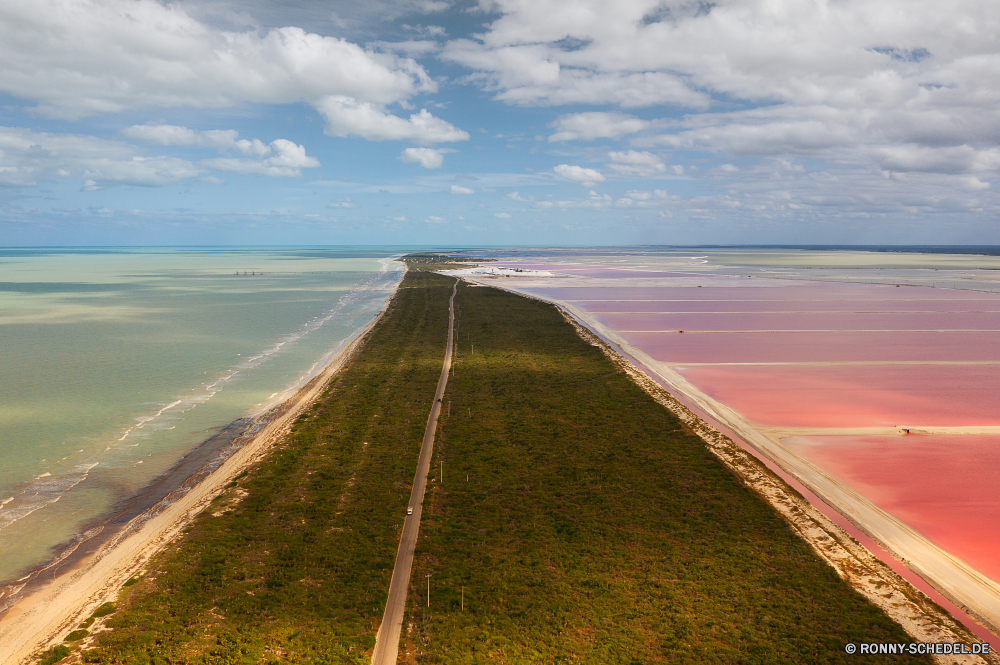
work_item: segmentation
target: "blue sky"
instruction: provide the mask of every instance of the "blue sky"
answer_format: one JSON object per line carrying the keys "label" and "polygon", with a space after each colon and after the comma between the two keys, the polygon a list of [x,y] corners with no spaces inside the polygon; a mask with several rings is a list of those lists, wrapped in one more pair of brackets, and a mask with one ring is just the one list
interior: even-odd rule
{"label": "blue sky", "polygon": [[354,3],[299,1],[8,0],[0,6],[0,245],[396,244],[477,245],[828,243],[999,244],[997,174],[1000,163],[1000,20],[988,2],[725,0],[713,3],[676,0],[451,2],[447,0]]}

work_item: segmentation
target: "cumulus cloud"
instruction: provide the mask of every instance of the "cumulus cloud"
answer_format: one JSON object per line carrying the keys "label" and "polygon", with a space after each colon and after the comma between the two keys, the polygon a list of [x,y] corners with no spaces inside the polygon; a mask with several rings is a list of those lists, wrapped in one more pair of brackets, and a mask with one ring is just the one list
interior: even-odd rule
{"label": "cumulus cloud", "polygon": [[251,175],[282,176],[299,176],[302,169],[321,166],[317,160],[306,155],[304,147],[281,138],[266,145],[259,141],[237,141],[237,132],[227,131],[198,133],[182,127],[144,127],[142,132],[125,130],[124,134],[142,138],[159,137],[149,142],[161,145],[210,145],[218,149],[223,143],[255,158],[229,157],[206,159],[195,162],[168,156],[146,155],[143,150],[132,144],[84,135],[33,132],[27,129],[0,127],[0,184],[23,186],[35,184],[40,180],[54,178],[76,178],[83,181],[82,191],[96,191],[112,185],[133,185],[151,187],[167,186],[199,175],[202,182],[217,185],[224,184],[223,180],[206,175],[210,171],[225,171]]}
{"label": "cumulus cloud", "polygon": [[314,168],[320,166],[319,161],[312,157],[307,156],[304,147],[284,139],[278,139],[270,143],[266,158],[262,159],[234,158],[219,158],[203,160],[201,163],[213,169],[244,174],[252,174],[272,176],[300,176],[302,168]]}
{"label": "cumulus cloud", "polygon": [[357,136],[373,141],[394,140],[408,140],[421,145],[469,140],[468,133],[433,115],[424,109],[406,119],[387,113],[381,105],[345,96],[328,96],[313,104],[327,121],[326,134],[340,137]]}
{"label": "cumulus cloud", "polygon": [[125,142],[108,140],[85,135],[40,133],[20,128],[0,127],[0,184],[16,186],[31,185],[48,178],[73,178],[82,180],[84,191],[94,191],[111,185],[164,186],[205,173],[204,167],[182,159],[162,156],[146,156],[138,148]]}
{"label": "cumulus cloud", "polygon": [[431,169],[440,168],[443,164],[444,154],[457,151],[450,149],[437,149],[418,147],[420,148],[410,148],[404,149],[399,157],[401,161],[409,163],[416,163],[425,168]]}
{"label": "cumulus cloud", "polygon": [[[844,163],[869,164],[893,171],[976,174],[1000,169],[994,152],[1000,145],[1000,45],[996,41],[991,6],[981,0],[957,0],[947,5],[843,0],[835,3],[763,2],[747,0],[701,3],[654,0],[578,0],[574,2],[491,0],[489,7],[496,17],[475,38],[454,40],[442,51],[442,57],[472,69],[471,78],[509,104],[544,106],[577,103],[613,105],[623,109],[667,104],[689,115],[646,122],[622,113],[568,115],[553,123],[552,141],[616,138],[662,129],[662,136],[637,138],[635,146],[724,152],[733,155],[804,155]],[[736,101],[746,110],[707,113]]]}
{"label": "cumulus cloud", "polygon": [[[1000,212],[1000,196],[989,183],[970,176],[917,172],[905,174],[880,171],[874,168],[840,167],[814,171],[803,170],[800,165],[779,159],[769,159],[731,173],[723,185],[696,195],[683,195],[662,189],[631,189],[618,198],[590,191],[587,196],[577,199],[536,202],[534,208],[541,210],[560,210],[577,209],[645,211],[665,217],[696,220],[731,220],[767,231],[769,240],[777,240],[771,225],[781,223],[794,224],[826,222],[830,238],[839,243],[848,240],[842,229],[851,227],[855,236],[859,232],[874,233],[895,221],[898,232],[900,222],[913,233],[921,231],[911,226],[914,214],[932,215],[936,218],[994,219]],[[822,228],[813,227],[813,233],[823,233]]]}
{"label": "cumulus cloud", "polygon": [[599,171],[575,165],[560,164],[554,167],[554,171],[559,175],[563,177],[583,184],[588,187],[592,186],[596,183],[605,181],[606,177]]}
{"label": "cumulus cloud", "polygon": [[646,129],[651,123],[634,116],[615,112],[587,112],[560,116],[556,121],[549,125],[558,131],[547,138],[549,141],[592,140],[599,138],[605,138],[618,139],[625,135],[636,133]]}
{"label": "cumulus cloud", "polygon": [[259,157],[270,155],[273,149],[258,139],[250,140],[240,139],[237,130],[217,130],[197,131],[186,127],[170,125],[135,125],[120,131],[124,137],[154,145],[171,146],[194,146],[209,147],[224,151],[235,151]]}
{"label": "cumulus cloud", "polygon": [[641,152],[633,150],[623,152],[609,152],[609,158],[611,162],[607,164],[608,168],[624,176],[641,177],[650,177],[663,173],[668,169],[658,156],[648,152]]}
{"label": "cumulus cloud", "polygon": [[457,185],[450,185],[450,192],[453,194],[475,194],[474,190],[469,188]]}
{"label": "cumulus cloud", "polygon": [[284,177],[301,175],[301,169],[320,167],[320,161],[306,155],[305,147],[284,139],[278,139],[267,145],[258,139],[249,140],[239,139],[236,130],[218,130],[196,131],[185,127],[169,125],[135,125],[121,131],[123,136],[155,145],[172,146],[198,146],[215,148],[223,152],[239,152],[254,158],[236,158],[228,157],[203,160],[201,164],[212,169],[239,173]]}
{"label": "cumulus cloud", "polygon": [[140,0],[12,0],[0,6],[0,91],[36,103],[38,112],[54,117],[73,119],[98,114],[153,108],[217,108],[249,103],[280,104],[307,102],[326,118],[328,133],[335,136],[355,135],[374,140],[404,139],[422,143],[467,140],[468,135],[424,110],[405,119],[387,112],[388,105],[404,103],[418,93],[436,91],[437,85],[412,58],[368,50],[348,41],[307,32],[296,27],[241,31],[220,30],[194,18],[182,4]]}
{"label": "cumulus cloud", "polygon": [[503,212],[499,212],[501,213],[494,213],[494,216],[498,218],[505,219],[510,219],[511,215],[507,213]]}

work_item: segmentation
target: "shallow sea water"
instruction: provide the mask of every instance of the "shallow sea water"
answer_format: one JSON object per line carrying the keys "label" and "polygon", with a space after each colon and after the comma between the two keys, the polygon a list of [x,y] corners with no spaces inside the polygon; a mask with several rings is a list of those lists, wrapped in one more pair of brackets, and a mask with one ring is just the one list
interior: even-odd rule
{"label": "shallow sea water", "polygon": [[402,268],[391,251],[326,248],[223,249],[215,248],[150,249],[0,250],[0,460],[0,580],[13,578],[51,556],[53,547],[70,539],[88,521],[105,512],[116,501],[135,492],[229,422],[277,404],[312,376],[342,343],[371,320],[398,283]]}

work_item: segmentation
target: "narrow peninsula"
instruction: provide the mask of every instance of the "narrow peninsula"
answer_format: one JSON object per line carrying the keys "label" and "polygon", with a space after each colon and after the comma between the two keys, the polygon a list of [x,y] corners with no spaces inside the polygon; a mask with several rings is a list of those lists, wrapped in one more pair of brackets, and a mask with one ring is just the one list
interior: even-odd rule
{"label": "narrow peninsula", "polygon": [[[440,413],[398,648],[398,663],[823,663],[883,662],[844,651],[849,642],[913,642],[901,626],[844,580],[763,497],[714,455],[696,428],[665,407],[551,305],[493,288],[459,282],[455,298],[454,359]],[[454,265],[434,255],[410,255],[407,273],[385,312],[341,370],[271,452],[235,480],[167,547],[122,588],[118,598],[37,654],[33,662],[126,664],[205,663],[370,663],[385,606],[424,432],[449,338],[449,302],[456,279],[434,272]],[[931,662],[929,655],[899,655],[890,662]]]}

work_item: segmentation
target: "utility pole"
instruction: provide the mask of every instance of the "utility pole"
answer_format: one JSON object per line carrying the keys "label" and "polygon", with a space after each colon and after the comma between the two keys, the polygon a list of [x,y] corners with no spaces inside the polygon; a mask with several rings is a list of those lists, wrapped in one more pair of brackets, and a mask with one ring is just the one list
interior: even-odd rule
{"label": "utility pole", "polygon": [[426,576],[427,580],[427,606],[429,609],[430,601],[430,580],[431,574],[427,574]]}
{"label": "utility pole", "polygon": [[443,485],[443,460],[439,460],[440,464],[440,480]]}

